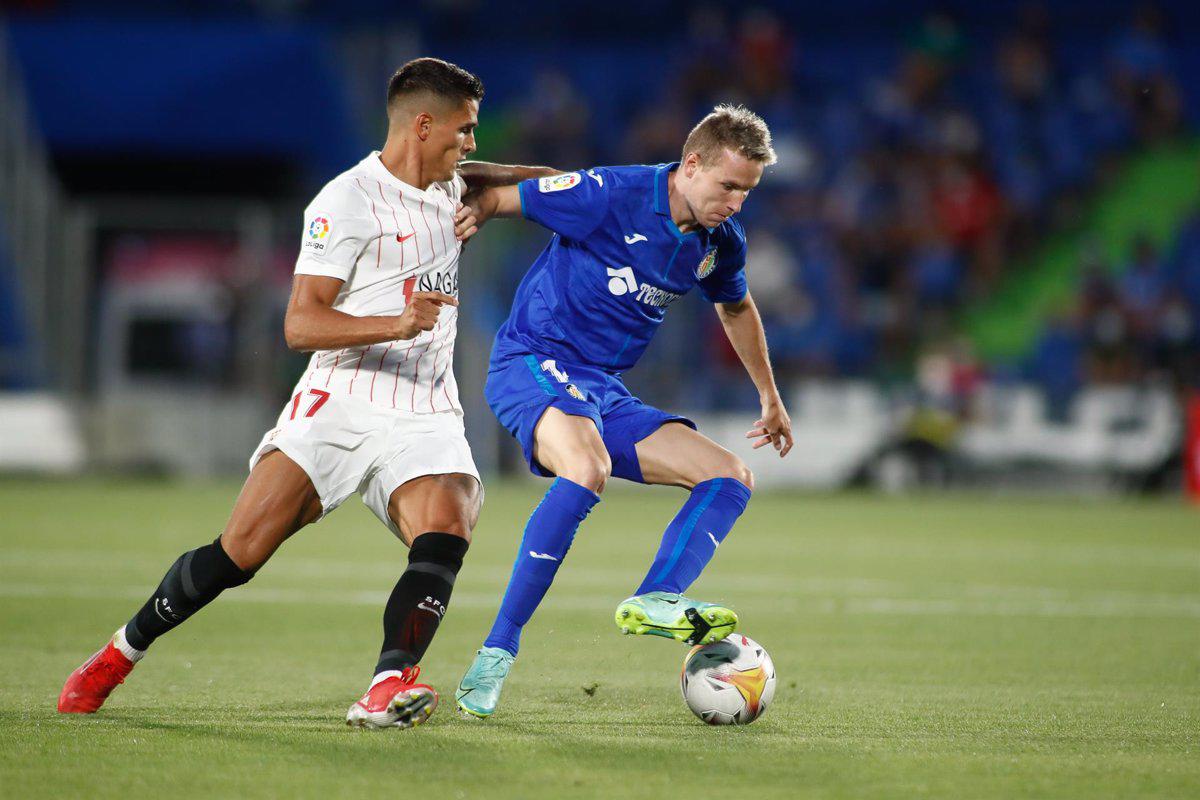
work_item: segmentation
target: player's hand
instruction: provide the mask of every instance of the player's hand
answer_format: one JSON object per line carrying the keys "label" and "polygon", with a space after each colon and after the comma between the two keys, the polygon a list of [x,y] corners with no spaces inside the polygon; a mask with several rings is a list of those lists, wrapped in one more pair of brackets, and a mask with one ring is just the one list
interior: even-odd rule
{"label": "player's hand", "polygon": [[454,219],[455,223],[455,236],[458,241],[465,242],[478,231],[479,223],[475,214],[475,210],[470,206],[459,203],[457,207]]}
{"label": "player's hand", "polygon": [[776,396],[763,402],[761,417],[754,423],[754,427],[746,434],[746,439],[756,439],[752,447],[757,449],[771,443],[782,459],[792,449],[793,439],[790,419],[780,398]]}
{"label": "player's hand", "polygon": [[478,189],[464,194],[462,201],[464,206],[474,218],[476,226],[480,227],[490,219],[494,210],[494,198],[489,197],[486,189]]}
{"label": "player's hand", "polygon": [[398,320],[398,339],[413,339],[425,331],[432,330],[437,323],[442,305],[459,306],[458,300],[450,295],[435,291],[414,292]]}

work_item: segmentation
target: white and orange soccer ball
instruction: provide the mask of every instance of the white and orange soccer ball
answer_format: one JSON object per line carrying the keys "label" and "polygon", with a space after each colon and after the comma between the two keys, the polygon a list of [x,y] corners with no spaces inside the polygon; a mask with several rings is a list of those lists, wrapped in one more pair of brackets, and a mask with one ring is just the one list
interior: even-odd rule
{"label": "white and orange soccer ball", "polygon": [[746,636],[736,633],[720,641],[692,648],[686,656],[681,674],[681,689],[685,702],[695,715],[710,725],[748,724],[759,718],[773,701],[776,682],[776,674],[772,659],[762,646]]}

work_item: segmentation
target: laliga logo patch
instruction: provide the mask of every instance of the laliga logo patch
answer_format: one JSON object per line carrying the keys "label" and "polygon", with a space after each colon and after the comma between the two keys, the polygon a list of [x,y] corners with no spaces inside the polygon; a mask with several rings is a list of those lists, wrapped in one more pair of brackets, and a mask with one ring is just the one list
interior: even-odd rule
{"label": "laliga logo patch", "polygon": [[696,269],[697,278],[702,279],[712,273],[716,265],[716,248],[712,248],[707,251]]}
{"label": "laliga logo patch", "polygon": [[540,178],[538,184],[540,193],[550,193],[569,189],[579,184],[582,179],[580,173],[568,173],[564,174]]}
{"label": "laliga logo patch", "polygon": [[303,245],[304,249],[319,255],[326,251],[327,244],[326,240],[330,230],[330,222],[326,215],[318,215],[311,220],[308,226]]}
{"label": "laliga logo patch", "polygon": [[323,216],[318,216],[311,221],[308,230],[308,234],[311,239],[317,240],[325,238],[328,234],[329,230],[329,222],[327,218]]}
{"label": "laliga logo patch", "polygon": [[569,395],[574,398],[581,401],[587,400],[584,394],[576,385],[570,383],[566,385],[566,390]]}

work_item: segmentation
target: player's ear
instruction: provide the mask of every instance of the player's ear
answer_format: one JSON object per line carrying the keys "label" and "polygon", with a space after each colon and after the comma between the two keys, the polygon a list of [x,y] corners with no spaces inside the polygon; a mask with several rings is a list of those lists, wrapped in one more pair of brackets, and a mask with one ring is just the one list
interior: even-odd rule
{"label": "player's ear", "polygon": [[413,123],[416,134],[421,141],[426,141],[430,134],[432,128],[433,120],[432,116],[427,112],[421,112],[415,118]]}
{"label": "player's ear", "polygon": [[700,163],[699,155],[694,152],[688,152],[684,159],[682,167],[684,174],[687,178],[691,179],[699,169]]}

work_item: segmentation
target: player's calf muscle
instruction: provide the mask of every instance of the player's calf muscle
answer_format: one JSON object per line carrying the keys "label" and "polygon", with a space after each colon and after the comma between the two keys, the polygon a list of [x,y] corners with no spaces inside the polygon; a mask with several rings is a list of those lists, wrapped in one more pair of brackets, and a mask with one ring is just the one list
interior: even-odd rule
{"label": "player's calf muscle", "polygon": [[233,561],[243,570],[254,571],[264,565],[281,545],[294,533],[317,518],[320,513],[320,506],[317,502],[315,509],[309,504],[300,513],[294,514],[278,509],[272,509],[266,513],[232,518],[220,538],[223,547]]}
{"label": "player's calf muscle", "polygon": [[242,570],[226,553],[219,540],[181,555],[168,571],[153,594],[125,627],[126,638],[135,649],[144,650],[157,638],[183,622],[214,599],[223,591],[247,583],[253,576],[253,571]]}
{"label": "player's calf muscle", "polygon": [[399,579],[385,607],[383,623],[384,639],[375,671],[376,675],[413,666],[421,660],[448,608],[456,576],[461,567],[470,543],[470,534],[477,520],[482,499],[481,487],[476,479],[469,475],[454,473],[442,475],[428,475],[406,482],[394,491],[389,501],[388,512],[410,549],[408,567]]}
{"label": "player's calf muscle", "polygon": [[221,543],[226,553],[242,570],[253,571],[261,567],[288,537],[319,517],[322,509],[320,499],[307,474],[279,450],[265,456],[254,468],[243,487],[221,537]]}

